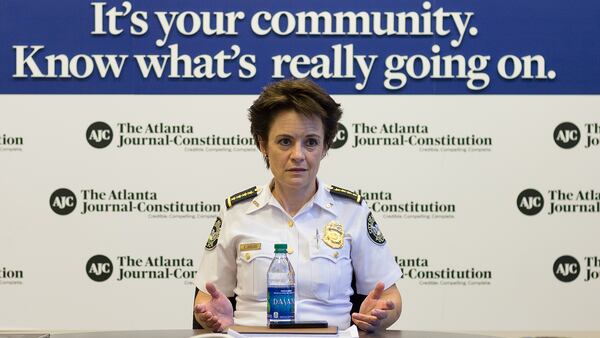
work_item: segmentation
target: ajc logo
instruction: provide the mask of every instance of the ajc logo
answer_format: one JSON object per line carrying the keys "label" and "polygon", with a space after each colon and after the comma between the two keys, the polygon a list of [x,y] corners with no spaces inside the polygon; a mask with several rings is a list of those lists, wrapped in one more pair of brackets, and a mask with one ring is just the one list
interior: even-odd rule
{"label": "ajc logo", "polygon": [[576,279],[580,272],[580,264],[573,256],[565,255],[560,257],[554,262],[553,269],[554,274],[557,279],[563,282],[570,282]]}
{"label": "ajc logo", "polygon": [[95,255],[89,259],[86,265],[86,272],[89,278],[97,282],[102,282],[107,280],[112,275],[113,269],[113,265],[109,258],[103,255]]}
{"label": "ajc logo", "polygon": [[55,191],[51,194],[50,201],[50,207],[56,214],[61,215],[67,215],[71,213],[75,209],[77,202],[75,194],[67,188],[62,188]]}
{"label": "ajc logo", "polygon": [[558,125],[555,129],[553,134],[555,143],[560,147],[564,149],[570,149],[574,147],[578,144],[581,137],[580,131],[576,125],[570,122],[565,122]]}
{"label": "ajc logo", "polygon": [[338,129],[331,146],[332,149],[336,149],[340,148],[345,145],[348,139],[348,132],[345,126],[340,123],[338,123]]}
{"label": "ajc logo", "polygon": [[113,137],[113,133],[111,128],[108,124],[99,121],[94,123],[89,126],[86,132],[86,139],[89,144],[93,147],[98,148],[104,148],[108,146],[111,142]]}
{"label": "ajc logo", "polygon": [[530,216],[538,214],[543,208],[544,202],[543,195],[542,197],[541,193],[534,189],[526,189],[519,194],[517,198],[517,206],[520,211],[524,214]]}

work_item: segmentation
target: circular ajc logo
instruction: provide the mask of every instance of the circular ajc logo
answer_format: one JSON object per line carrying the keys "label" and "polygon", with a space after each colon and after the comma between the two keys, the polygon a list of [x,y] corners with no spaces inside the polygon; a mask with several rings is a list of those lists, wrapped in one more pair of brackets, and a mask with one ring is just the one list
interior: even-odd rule
{"label": "circular ajc logo", "polygon": [[569,149],[575,147],[578,143],[581,137],[579,129],[576,125],[570,122],[565,122],[558,125],[555,129],[553,135],[555,143],[560,147],[564,149]]}
{"label": "circular ajc logo", "polygon": [[88,128],[86,132],[86,139],[89,144],[93,147],[98,148],[104,148],[108,146],[111,142],[113,137],[113,133],[111,128],[108,124],[99,121],[91,124]]}
{"label": "circular ajc logo", "polygon": [[573,256],[565,255],[560,257],[554,262],[553,269],[554,274],[557,279],[563,282],[570,282],[576,279],[580,272],[580,264]]}
{"label": "circular ajc logo", "polygon": [[340,148],[345,145],[349,137],[348,132],[345,126],[340,123],[338,123],[338,129],[331,146],[332,149],[336,149]]}
{"label": "circular ajc logo", "polygon": [[86,272],[89,278],[97,282],[102,282],[107,280],[112,275],[113,269],[113,265],[109,258],[103,255],[95,255],[89,259],[86,265]]}
{"label": "circular ajc logo", "polygon": [[538,214],[543,208],[544,202],[543,197],[541,193],[534,189],[526,189],[519,194],[517,198],[517,205],[519,210],[524,214],[530,216]]}
{"label": "circular ajc logo", "polygon": [[66,215],[71,213],[75,209],[77,202],[75,194],[71,190],[64,188],[62,188],[55,191],[51,194],[50,201],[50,207],[56,214],[61,215]]}

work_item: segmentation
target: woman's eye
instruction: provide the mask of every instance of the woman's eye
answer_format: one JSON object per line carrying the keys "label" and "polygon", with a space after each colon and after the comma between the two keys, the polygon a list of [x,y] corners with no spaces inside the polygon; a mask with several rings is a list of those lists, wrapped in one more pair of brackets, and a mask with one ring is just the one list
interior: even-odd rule
{"label": "woman's eye", "polygon": [[313,138],[309,138],[308,140],[307,138],[306,144],[307,146],[312,147],[318,146],[319,142],[318,140]]}
{"label": "woman's eye", "polygon": [[278,142],[280,145],[287,146],[291,145],[291,141],[290,139],[282,138],[284,139],[280,139]]}

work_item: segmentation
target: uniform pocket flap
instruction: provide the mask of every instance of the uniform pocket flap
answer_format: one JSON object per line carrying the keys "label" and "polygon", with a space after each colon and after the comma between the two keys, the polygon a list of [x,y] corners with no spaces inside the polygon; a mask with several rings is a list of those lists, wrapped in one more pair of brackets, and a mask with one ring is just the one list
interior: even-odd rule
{"label": "uniform pocket flap", "polygon": [[341,248],[337,249],[331,248],[322,242],[320,242],[318,248],[314,246],[310,246],[310,258],[311,260],[319,258],[323,258],[335,263],[341,260],[346,259],[350,259],[349,254],[349,249],[345,246]]}
{"label": "uniform pocket flap", "polygon": [[274,256],[274,252],[262,251],[245,251],[239,253],[239,259],[244,262],[249,263],[253,261],[258,258],[262,258],[272,260]]}

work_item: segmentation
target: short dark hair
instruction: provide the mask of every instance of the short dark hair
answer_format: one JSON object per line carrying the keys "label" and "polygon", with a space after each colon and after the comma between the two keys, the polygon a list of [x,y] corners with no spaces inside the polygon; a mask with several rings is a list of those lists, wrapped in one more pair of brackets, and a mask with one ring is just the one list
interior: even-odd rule
{"label": "short dark hair", "polygon": [[337,126],[342,114],[342,110],[340,104],[336,103],[324,89],[309,79],[287,79],[276,82],[264,87],[262,92],[249,109],[249,119],[251,123],[250,129],[257,146],[260,147],[259,140],[268,141],[268,134],[272,123],[276,115],[282,111],[293,110],[307,117],[317,116],[322,122],[324,130],[324,143],[325,149],[329,149],[337,132]]}

